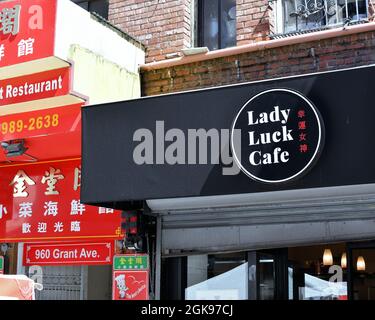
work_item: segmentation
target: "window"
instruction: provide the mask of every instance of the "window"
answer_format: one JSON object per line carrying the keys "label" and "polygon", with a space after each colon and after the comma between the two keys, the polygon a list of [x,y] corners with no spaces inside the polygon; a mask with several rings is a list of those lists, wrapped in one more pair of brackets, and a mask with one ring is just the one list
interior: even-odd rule
{"label": "window", "polygon": [[236,45],[236,0],[199,0],[198,5],[198,16],[199,21],[198,26],[198,46],[207,46],[210,50],[214,50],[234,46]]}
{"label": "window", "polygon": [[185,291],[185,300],[244,300],[248,299],[248,288],[249,270],[245,252],[236,252],[232,253],[209,255],[193,255],[187,257],[187,287]]}
{"label": "window", "polygon": [[71,0],[86,10],[90,12],[94,12],[106,19],[108,19],[109,0],[85,0],[87,1],[81,0]]}
{"label": "window", "polygon": [[351,22],[356,22],[367,19],[368,15],[368,9],[367,0],[278,0],[276,16],[278,24],[278,33],[285,33],[315,29],[345,24]]}

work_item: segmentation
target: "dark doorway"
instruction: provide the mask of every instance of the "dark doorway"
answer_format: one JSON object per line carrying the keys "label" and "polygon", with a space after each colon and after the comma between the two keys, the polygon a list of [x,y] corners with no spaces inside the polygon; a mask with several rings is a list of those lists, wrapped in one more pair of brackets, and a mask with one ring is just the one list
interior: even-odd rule
{"label": "dark doorway", "polygon": [[249,273],[249,300],[288,300],[288,267],[287,263],[288,253],[287,249],[276,249],[274,250],[253,251],[248,253]]}
{"label": "dark doorway", "polygon": [[352,243],[348,244],[350,273],[350,279],[349,283],[350,289],[350,299],[355,300],[375,300],[375,241],[370,242]]}

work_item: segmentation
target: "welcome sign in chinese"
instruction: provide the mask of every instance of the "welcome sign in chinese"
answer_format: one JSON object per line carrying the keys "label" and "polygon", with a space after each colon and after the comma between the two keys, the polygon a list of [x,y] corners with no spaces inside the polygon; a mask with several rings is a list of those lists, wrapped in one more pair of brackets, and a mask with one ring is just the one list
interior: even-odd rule
{"label": "welcome sign in chinese", "polygon": [[57,4],[56,0],[18,0],[16,1],[10,1],[0,2],[0,67],[16,64],[47,57],[53,55],[54,47],[54,43],[56,12],[56,8]]}
{"label": "welcome sign in chinese", "polygon": [[34,241],[39,240],[90,239],[95,238],[118,239],[122,237],[121,230],[121,215],[119,211],[104,208],[85,205],[80,202],[81,171],[80,160],[60,161],[26,165],[12,165],[0,168],[0,241]]}

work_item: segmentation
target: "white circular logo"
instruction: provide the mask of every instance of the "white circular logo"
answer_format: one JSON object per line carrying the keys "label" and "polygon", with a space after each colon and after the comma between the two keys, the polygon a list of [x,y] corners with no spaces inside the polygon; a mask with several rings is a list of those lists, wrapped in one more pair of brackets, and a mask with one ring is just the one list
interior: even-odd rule
{"label": "white circular logo", "polygon": [[241,170],[248,176],[257,181],[265,183],[283,183],[295,180],[308,172],[319,157],[323,147],[325,133],[323,121],[319,112],[310,100],[297,91],[286,89],[271,89],[262,92],[251,98],[239,111],[233,123],[231,130],[231,146],[234,159]]}

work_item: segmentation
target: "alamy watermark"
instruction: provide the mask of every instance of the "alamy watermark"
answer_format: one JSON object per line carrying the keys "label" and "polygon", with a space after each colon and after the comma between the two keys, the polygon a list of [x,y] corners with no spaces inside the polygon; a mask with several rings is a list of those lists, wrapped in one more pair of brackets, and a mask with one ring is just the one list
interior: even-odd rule
{"label": "alamy watermark", "polygon": [[[185,131],[177,128],[173,128],[165,131],[165,125],[164,121],[156,121],[154,133],[150,129],[142,128],[135,131],[133,137],[133,142],[137,143],[133,151],[133,160],[138,165],[205,165],[222,165],[222,175],[236,175],[241,171],[232,155],[231,148],[231,130],[227,129],[202,129],[189,129]],[[233,140],[239,151],[241,144],[241,130],[235,130],[233,133]]]}

